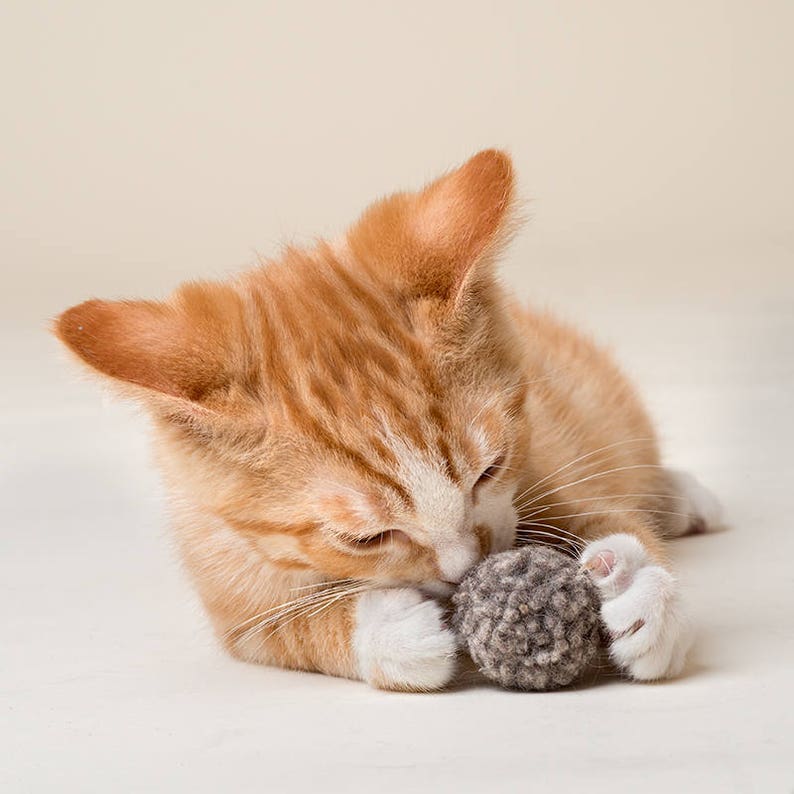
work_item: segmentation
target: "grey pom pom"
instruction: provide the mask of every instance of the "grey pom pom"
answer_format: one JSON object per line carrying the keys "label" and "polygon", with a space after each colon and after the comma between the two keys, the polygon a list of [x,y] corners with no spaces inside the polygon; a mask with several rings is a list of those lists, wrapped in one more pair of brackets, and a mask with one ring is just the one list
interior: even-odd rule
{"label": "grey pom pom", "polygon": [[469,572],[453,597],[454,611],[452,623],[482,674],[506,687],[527,690],[549,690],[569,685],[579,678],[598,653],[600,641],[599,596],[588,574],[580,570],[577,562],[560,552],[546,546],[526,546],[489,557]]}

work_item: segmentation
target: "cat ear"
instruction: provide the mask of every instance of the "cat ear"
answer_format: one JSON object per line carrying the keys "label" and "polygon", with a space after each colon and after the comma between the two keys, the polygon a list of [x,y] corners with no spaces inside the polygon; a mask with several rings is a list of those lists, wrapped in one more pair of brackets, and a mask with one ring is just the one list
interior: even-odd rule
{"label": "cat ear", "polygon": [[55,322],[54,332],[64,344],[95,371],[110,378],[135,396],[181,406],[192,411],[211,402],[211,397],[229,386],[233,374],[229,369],[234,357],[236,322],[240,314],[239,297],[223,285],[188,284],[167,302],[90,300],[67,310]]}
{"label": "cat ear", "polygon": [[507,153],[496,150],[486,150],[477,154],[460,167],[436,180],[417,193],[403,193],[390,196],[371,206],[348,234],[348,243],[359,261],[387,273],[405,291],[415,297],[435,298],[444,301],[457,299],[467,287],[490,275],[492,263],[510,236],[513,226],[514,181],[512,163]]}

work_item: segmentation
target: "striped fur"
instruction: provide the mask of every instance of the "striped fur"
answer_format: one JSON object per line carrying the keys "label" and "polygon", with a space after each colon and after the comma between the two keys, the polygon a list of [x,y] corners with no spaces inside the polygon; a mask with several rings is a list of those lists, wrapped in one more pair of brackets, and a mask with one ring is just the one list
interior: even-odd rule
{"label": "striped fur", "polygon": [[[517,521],[515,498],[545,476],[547,490],[560,486],[549,503],[617,494],[666,493],[661,470],[635,468],[568,488],[572,472],[552,473],[583,452],[606,448],[588,462],[604,468],[658,462],[652,429],[630,387],[602,352],[553,319],[520,310],[505,296],[493,274],[494,262],[513,229],[513,175],[505,154],[487,150],[417,193],[398,193],[371,206],[338,244],[320,243],[310,250],[287,249],[279,258],[225,283],[189,283],[164,303],[89,301],[67,311],[56,321],[56,334],[76,355],[125,394],[146,404],[154,420],[157,453],[173,500],[174,523],[184,561],[220,637],[233,654],[248,660],[365,679],[382,687],[401,689],[434,688],[447,674],[444,664],[429,665],[420,648],[449,653],[440,618],[427,609],[413,623],[387,620],[396,603],[413,603],[414,596],[372,597],[371,591],[397,586],[444,594],[480,556],[513,545]],[[627,497],[620,502],[637,513],[559,520],[571,507],[547,508],[542,522],[589,539],[621,527],[640,536],[659,555],[657,497]],[[357,644],[364,613],[355,611],[367,590],[366,610],[385,637],[438,625],[433,643],[418,644],[410,665],[401,666],[369,635]],[[652,440],[619,446],[634,437]]]}

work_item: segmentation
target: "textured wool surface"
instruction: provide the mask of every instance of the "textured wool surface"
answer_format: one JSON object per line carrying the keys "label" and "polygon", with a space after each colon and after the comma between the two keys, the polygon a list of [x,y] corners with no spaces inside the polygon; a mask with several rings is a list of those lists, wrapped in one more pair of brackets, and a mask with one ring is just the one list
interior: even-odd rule
{"label": "textured wool surface", "polygon": [[561,552],[544,546],[528,546],[488,557],[467,575],[453,598],[454,606],[453,625],[482,673],[503,686],[527,690],[549,690],[569,685],[579,678],[598,653],[600,637],[599,598],[595,587],[587,573],[580,570],[576,562]]}

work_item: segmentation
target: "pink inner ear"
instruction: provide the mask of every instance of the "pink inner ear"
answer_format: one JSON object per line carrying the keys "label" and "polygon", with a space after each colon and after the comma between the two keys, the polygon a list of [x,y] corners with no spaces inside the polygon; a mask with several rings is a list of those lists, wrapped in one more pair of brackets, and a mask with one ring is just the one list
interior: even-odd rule
{"label": "pink inner ear", "polygon": [[513,186],[512,163],[505,153],[489,150],[477,154],[458,169],[430,184],[418,196],[411,220],[417,238],[428,246],[452,247],[456,255],[474,258],[480,253],[479,248],[500,229],[512,199]]}
{"label": "pink inner ear", "polygon": [[429,260],[445,272],[445,280],[450,292],[455,292],[467,277],[468,273],[478,262],[483,253],[498,237],[506,222],[513,196],[513,177],[511,160],[503,153],[489,149],[476,155],[455,171],[433,183],[420,193],[409,218],[413,234],[421,249],[429,253]]}
{"label": "pink inner ear", "polygon": [[422,248],[439,247],[443,249],[448,247],[458,232],[457,228],[461,221],[457,216],[460,209],[457,205],[460,198],[455,191],[455,185],[446,180],[436,184],[434,189],[425,191],[417,200],[417,208],[409,215],[408,222],[411,233]]}
{"label": "pink inner ear", "polygon": [[91,300],[69,309],[58,318],[56,332],[60,339],[87,363],[103,374],[113,378],[142,386],[174,396],[183,396],[181,385],[172,375],[170,361],[176,340],[183,336],[174,312],[162,304],[144,301],[116,302]]}
{"label": "pink inner ear", "polygon": [[499,241],[509,221],[513,194],[513,175],[511,161],[505,153],[489,149],[476,155],[459,168],[435,181],[416,194],[397,194],[373,205],[350,231],[348,238],[351,248],[362,261],[377,264],[380,270],[415,296],[448,299],[454,295],[489,248]]}
{"label": "pink inner ear", "polygon": [[67,310],[56,321],[55,332],[62,342],[98,372],[111,378],[148,389],[170,397],[196,401],[226,383],[230,338],[238,324],[235,310],[239,301],[221,300],[230,290],[217,285],[191,285],[181,290],[172,302],[91,300]]}

